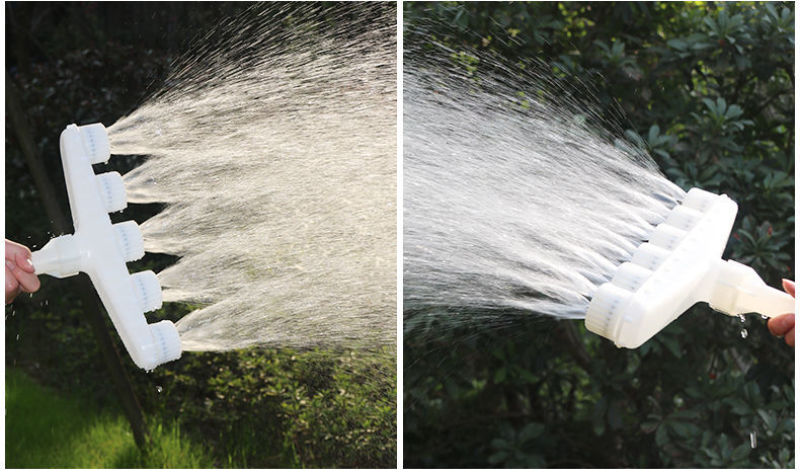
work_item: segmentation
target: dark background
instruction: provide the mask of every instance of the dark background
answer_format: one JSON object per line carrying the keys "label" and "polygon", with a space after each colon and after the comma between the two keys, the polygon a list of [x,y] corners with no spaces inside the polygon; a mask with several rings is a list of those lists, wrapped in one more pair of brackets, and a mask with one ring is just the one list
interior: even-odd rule
{"label": "dark background", "polygon": [[[794,467],[794,351],[767,331],[764,320],[751,315],[745,324],[698,304],[637,350],[617,350],[612,343],[586,331],[582,322],[555,322],[512,310],[491,316],[509,322],[500,329],[466,325],[457,329],[436,324],[454,310],[441,310],[424,333],[419,327],[404,334],[404,463],[412,467]],[[440,49],[423,47],[434,40],[453,48],[452,60],[478,79],[490,68],[479,59],[484,55],[504,57],[511,68],[534,59],[549,63],[553,78],[578,78],[593,87],[601,117],[623,110],[627,124],[625,137],[646,147],[668,178],[685,189],[695,186],[732,197],[740,208],[725,256],[750,265],[772,286],[781,287],[780,277],[794,277],[794,6],[788,3],[517,2],[513,3],[405,2],[404,11],[406,52],[405,68],[415,60],[408,54],[437,54]],[[756,448],[751,448],[750,433],[756,433]],[[743,327],[750,333],[745,340],[739,335]]]}
{"label": "dark background", "polygon": [[[150,428],[175,420],[183,427],[183,435],[202,446],[217,467],[301,466],[392,467],[396,465],[396,396],[395,349],[359,353],[331,350],[250,349],[223,353],[184,353],[182,358],[146,374],[132,364],[106,318]],[[247,3],[178,2],[94,3],[10,3],[6,3],[6,99],[11,95],[20,103],[27,133],[33,137],[64,214],[69,213],[58,147],[58,136],[69,123],[85,124],[99,121],[108,126],[137,107],[150,94],[157,93],[175,60],[192,49],[193,39],[208,32],[224,18],[241,12],[252,5]],[[21,370],[37,382],[63,395],[78,396],[98,411],[119,411],[118,399],[83,309],[75,278],[63,280],[42,277],[42,290],[32,296],[21,296],[6,309],[6,369]],[[53,236],[54,227],[45,212],[7,108],[5,141],[6,237],[37,250]],[[131,205],[113,221],[143,220],[160,211],[161,205]],[[177,258],[148,253],[144,259],[129,266],[132,271],[147,269],[161,270]],[[154,319],[177,319],[189,311],[189,307],[167,302]],[[114,156],[108,168],[125,173],[145,158]],[[6,448],[6,463],[14,467],[14,454]],[[348,15],[358,17],[358,5],[353,5]],[[16,435],[6,433],[6,442],[13,442]]]}

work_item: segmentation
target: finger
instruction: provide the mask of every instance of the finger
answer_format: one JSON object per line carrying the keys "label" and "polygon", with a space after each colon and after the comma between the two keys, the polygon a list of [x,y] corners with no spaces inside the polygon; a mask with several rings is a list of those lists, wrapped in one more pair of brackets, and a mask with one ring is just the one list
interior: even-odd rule
{"label": "finger", "polygon": [[12,272],[19,283],[20,288],[25,292],[32,293],[38,290],[40,286],[40,282],[38,278],[35,274],[29,273],[24,271],[19,268],[15,268]]}
{"label": "finger", "polygon": [[13,273],[10,269],[6,268],[5,277],[5,284],[6,292],[9,292],[19,287],[19,285]]}
{"label": "finger", "polygon": [[767,324],[770,331],[773,335],[777,336],[781,336],[785,335],[788,331],[794,328],[795,314],[785,314],[769,319]]}
{"label": "finger", "polygon": [[27,259],[31,257],[31,252],[28,248],[21,244],[6,240],[6,257],[8,258],[11,256],[16,257],[20,255]]}
{"label": "finger", "polygon": [[12,260],[15,265],[20,267],[26,271],[31,273],[35,272],[32,264],[30,260],[32,256],[31,252],[27,247],[7,240],[6,243],[6,261]]}
{"label": "finger", "polygon": [[792,347],[794,347],[795,340],[794,337],[795,332],[793,327],[786,335],[785,340],[788,345]]}
{"label": "finger", "polygon": [[22,254],[18,254],[16,257],[16,265],[20,268],[24,270],[29,273],[35,273],[35,270],[31,261],[30,257],[26,257]]}
{"label": "finger", "polygon": [[6,305],[12,302],[19,292],[19,284],[10,269],[6,268],[5,277]]}
{"label": "finger", "polygon": [[787,279],[783,279],[782,282],[783,287],[785,291],[794,297],[795,297],[795,284],[794,282]]}
{"label": "finger", "polygon": [[9,293],[6,294],[6,304],[12,304],[15,299],[19,294],[20,293],[20,289],[19,288],[15,288],[14,290]]}

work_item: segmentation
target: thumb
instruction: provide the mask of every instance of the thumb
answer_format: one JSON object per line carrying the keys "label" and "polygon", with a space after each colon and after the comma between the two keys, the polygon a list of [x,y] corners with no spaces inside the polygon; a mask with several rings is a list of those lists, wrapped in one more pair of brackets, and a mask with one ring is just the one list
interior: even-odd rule
{"label": "thumb", "polygon": [[36,273],[32,263],[31,258],[29,250],[27,254],[23,253],[17,254],[15,261],[17,266],[23,270],[29,273]]}
{"label": "thumb", "polygon": [[782,283],[784,290],[788,293],[793,297],[795,297],[795,282],[792,281],[787,279],[782,279]]}

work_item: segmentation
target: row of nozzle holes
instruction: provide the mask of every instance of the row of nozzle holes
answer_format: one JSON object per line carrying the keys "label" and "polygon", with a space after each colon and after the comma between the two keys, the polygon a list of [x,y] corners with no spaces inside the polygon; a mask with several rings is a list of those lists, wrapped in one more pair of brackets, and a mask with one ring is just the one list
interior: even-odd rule
{"label": "row of nozzle holes", "polygon": [[[133,286],[137,291],[136,295],[143,313],[149,312],[159,308],[161,299],[160,294],[161,290],[157,278],[150,272],[144,271],[129,275]],[[143,247],[141,231],[137,223],[132,221],[117,223],[113,225],[116,232],[116,238],[125,261],[135,261],[142,257],[141,251]],[[124,196],[125,191],[121,178],[117,172],[108,172],[95,176],[104,193],[106,209],[110,214],[124,208],[126,200]],[[112,188],[116,186],[121,186],[123,204],[120,209],[114,203],[114,194]],[[157,285],[159,296],[152,296],[148,291],[147,281],[155,279]],[[86,134],[91,144],[93,155],[95,151],[94,138],[92,134]],[[132,241],[137,242],[138,246],[132,246]],[[165,343],[161,342],[162,349]]]}
{"label": "row of nozzle holes", "polygon": [[[651,235],[647,243],[640,245],[629,262],[620,266],[611,281],[615,285],[627,291],[636,292],[654,271],[661,266],[670,255],[670,251],[674,250],[690,233],[704,215],[715,198],[709,197],[698,202],[694,200],[692,205],[677,205],[668,215],[663,223],[657,226]],[[710,226],[709,221],[700,225],[704,230]],[[689,240],[696,241],[697,232]]]}
{"label": "row of nozzle holes", "polygon": [[[674,249],[692,229],[703,216],[717,196],[698,201],[694,200],[691,205],[678,205],[672,210],[663,223],[657,226],[646,243],[642,243],[637,249],[630,261],[622,264],[615,273],[610,284],[617,288],[617,292],[607,292],[601,297],[601,301],[611,298],[610,302],[592,302],[596,305],[606,304],[604,310],[599,310],[604,319],[602,325],[604,334],[611,318],[615,313],[623,298],[619,294],[629,297],[643,285],[653,273],[670,255],[669,251]],[[715,220],[713,219],[700,225],[703,229],[707,229]],[[655,287],[651,286],[644,294],[649,294],[652,289],[659,288],[654,280]],[[667,271],[678,263],[672,263]],[[691,238],[692,242],[697,240],[696,236]]]}
{"label": "row of nozzle holes", "polygon": [[[116,232],[117,241],[122,250],[125,261],[134,261],[139,259],[144,255],[138,253],[133,256],[133,251],[130,241],[135,240],[141,243],[142,238],[140,229],[134,221],[128,221],[112,225]],[[155,279],[160,294],[161,291],[160,284],[155,276],[147,271],[140,272],[132,274],[131,278],[134,288],[140,290],[137,294],[143,313],[149,312],[158,309],[160,305],[160,296],[150,296],[147,292],[146,280]],[[155,306],[155,299],[151,302],[151,298],[156,298],[159,302],[159,304]],[[141,244],[140,245],[138,251],[141,251]],[[137,236],[130,236],[134,234]]]}
{"label": "row of nozzle holes", "polygon": [[143,255],[143,238],[138,226],[135,221],[130,220],[125,222],[116,223],[112,225],[112,229],[114,230],[121,253],[126,262],[134,261],[140,259]]}
{"label": "row of nozzle holes", "polygon": [[[99,174],[95,176],[96,183],[98,184],[104,199],[104,204],[107,212],[110,213],[120,211],[126,207],[126,198],[124,186],[120,175],[116,172],[106,172],[108,173]],[[121,193],[120,203],[115,203],[114,188],[118,188]]]}
{"label": "row of nozzle holes", "polygon": [[[143,255],[143,239],[138,224],[134,221],[128,221],[114,224],[115,236],[117,243],[126,262],[140,259]],[[96,175],[96,180],[102,192],[107,213],[112,213],[124,209],[126,204],[125,189],[118,172],[108,172]],[[159,294],[161,291],[160,284],[153,273],[145,271],[130,275],[132,286],[139,291],[136,295],[143,313],[158,309],[161,299],[160,295],[151,301],[152,296],[147,292],[147,281],[155,278]],[[96,152],[96,144],[93,132],[79,128],[84,145],[89,145],[89,159],[94,163]],[[121,187],[121,204],[114,204],[114,187]],[[132,242],[137,242],[138,246],[132,246]],[[163,352],[164,343],[161,342]],[[155,306],[157,300],[159,305]]]}
{"label": "row of nozzle holes", "polygon": [[[131,278],[134,288],[140,290],[136,297],[139,299],[142,311],[144,313],[156,310],[161,307],[161,288],[157,278],[152,271],[142,271],[131,275]],[[155,280],[158,295],[155,296],[148,292],[147,282]]]}

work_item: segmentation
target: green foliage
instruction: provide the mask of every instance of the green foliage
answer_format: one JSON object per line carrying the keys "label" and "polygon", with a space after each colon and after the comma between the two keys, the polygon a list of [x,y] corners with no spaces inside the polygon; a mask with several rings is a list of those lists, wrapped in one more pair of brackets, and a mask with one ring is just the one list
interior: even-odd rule
{"label": "green foliage", "polygon": [[[552,322],[540,316],[502,313],[511,323],[499,329],[476,327],[453,329],[436,324],[458,309],[431,310],[440,314],[429,327],[408,328],[404,338],[404,459],[406,466],[515,467],[794,467],[794,352],[767,332],[762,319],[752,316],[743,323],[697,305],[638,350],[621,350],[585,330],[581,322]],[[546,61],[557,78],[575,77],[590,85],[602,118],[625,115],[624,138],[647,149],[669,179],[685,189],[696,186],[731,196],[740,206],[726,256],[752,265],[771,286],[780,287],[780,278],[794,275],[794,6],[789,3],[613,2],[405,3],[406,32],[416,28],[452,49],[452,57],[478,79],[489,67],[479,59],[482,54],[498,54],[521,69],[531,57]],[[407,323],[427,321],[419,316],[406,316]]]}
{"label": "green foliage", "polygon": [[392,467],[396,461],[396,388],[393,369],[394,361],[393,348],[367,352],[337,351],[246,350],[223,353],[201,353],[186,355],[180,361],[153,372],[160,389],[151,403],[160,408],[159,414],[177,415],[191,434],[200,435],[205,442],[214,442],[214,456],[226,466],[249,467],[299,466],[306,467]]}
{"label": "green foliage", "polygon": [[528,423],[517,432],[513,427],[507,424],[500,429],[500,436],[491,440],[491,446],[494,451],[488,459],[489,464],[502,464],[507,468],[515,468],[538,467],[544,465],[544,460],[535,450],[538,437],[542,435],[545,429],[544,425],[537,423]]}
{"label": "green foliage", "polygon": [[[182,431],[181,440],[187,439],[209,449],[197,465],[204,467],[393,467],[396,463],[396,406],[395,349],[387,348],[372,351],[248,349],[228,352],[185,353],[180,360],[144,374],[123,355],[123,360],[151,427],[158,428],[163,421],[172,422],[169,431]],[[56,302],[35,310],[26,305],[13,305],[7,324],[7,364],[21,369],[67,394],[79,395],[87,403],[82,415],[91,416],[88,401],[94,404],[94,411],[105,408],[119,410],[117,400],[89,326],[66,323],[54,312],[61,304]],[[25,428],[24,418],[19,425],[7,426],[7,440],[19,438],[20,433],[36,432],[38,427]],[[129,428],[121,416],[117,425],[125,430],[126,444],[134,445]],[[125,462],[103,464],[153,465],[128,458]],[[159,451],[160,435],[157,431],[150,451]],[[171,466],[195,465],[189,461],[173,460]],[[49,460],[34,461],[30,464],[47,466]],[[43,419],[60,417],[45,413]],[[71,315],[81,317],[76,309]],[[7,455],[19,448],[10,448]]]}

